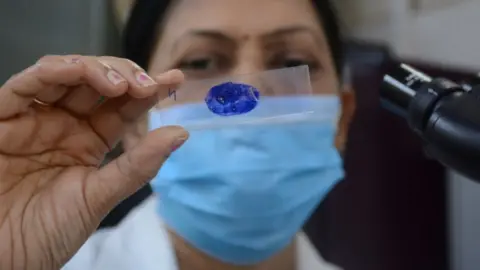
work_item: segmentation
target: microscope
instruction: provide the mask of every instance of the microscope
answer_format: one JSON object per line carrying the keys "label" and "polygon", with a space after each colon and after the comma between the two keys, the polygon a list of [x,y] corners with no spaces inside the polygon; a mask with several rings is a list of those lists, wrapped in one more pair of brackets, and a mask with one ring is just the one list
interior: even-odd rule
{"label": "microscope", "polygon": [[450,168],[480,183],[480,76],[460,83],[456,83],[444,78],[433,78],[406,64],[400,64],[394,69],[385,75],[380,90],[381,103],[383,107],[403,117],[408,123],[411,129],[421,138],[426,154],[430,157],[437,160],[445,166]]}

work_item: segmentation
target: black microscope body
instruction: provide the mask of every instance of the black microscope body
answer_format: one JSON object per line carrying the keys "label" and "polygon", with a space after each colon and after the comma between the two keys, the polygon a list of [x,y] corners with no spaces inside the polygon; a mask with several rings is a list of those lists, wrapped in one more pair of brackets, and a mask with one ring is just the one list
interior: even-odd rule
{"label": "black microscope body", "polygon": [[433,78],[405,64],[400,64],[396,69],[384,76],[383,82],[380,91],[381,101],[385,108],[400,115],[406,119],[411,129],[422,139],[425,151],[428,156],[437,160],[444,165],[480,183],[480,76],[459,84],[443,78]]}

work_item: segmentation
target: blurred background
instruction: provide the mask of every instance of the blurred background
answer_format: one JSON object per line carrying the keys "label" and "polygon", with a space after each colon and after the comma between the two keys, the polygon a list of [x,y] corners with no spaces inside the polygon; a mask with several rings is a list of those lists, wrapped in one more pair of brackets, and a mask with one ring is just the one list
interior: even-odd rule
{"label": "blurred background", "polygon": [[[306,227],[308,234],[324,257],[348,270],[394,270],[398,269],[475,270],[480,268],[480,185],[444,168],[424,155],[420,142],[410,131],[403,120],[382,109],[378,99],[378,86],[384,72],[391,66],[400,61],[409,63],[435,76],[443,76],[457,80],[468,78],[480,70],[480,30],[480,0],[337,0],[345,37],[348,63],[353,73],[349,81],[357,93],[358,111],[353,123],[345,157],[347,177],[318,209]],[[14,1],[0,1],[0,60],[0,82],[33,63],[44,54],[61,54],[120,55],[120,38],[109,1],[87,0],[51,0],[35,1],[18,0]]]}

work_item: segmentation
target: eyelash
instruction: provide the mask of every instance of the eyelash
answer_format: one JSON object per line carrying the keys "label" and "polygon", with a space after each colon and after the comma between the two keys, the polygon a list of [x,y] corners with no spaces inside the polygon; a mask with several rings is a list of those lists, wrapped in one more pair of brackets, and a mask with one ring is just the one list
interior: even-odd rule
{"label": "eyelash", "polygon": [[[233,63],[227,56],[223,56],[218,54],[211,55],[207,55],[200,57],[192,57],[192,59],[180,61],[180,62],[176,67],[183,70],[186,72],[223,72],[227,70],[232,67]],[[318,70],[321,66],[318,60],[307,59],[306,57],[290,57],[287,55],[281,54],[277,54],[272,57],[267,61],[266,65],[267,69],[272,69],[298,66],[305,65],[309,65],[310,72],[314,72]],[[209,65],[214,65],[213,70],[209,70]]]}
{"label": "eyelash", "polygon": [[[183,70],[186,72],[216,72],[221,71],[231,66],[230,60],[226,56],[218,54],[213,54],[211,55],[206,55],[197,57],[193,57],[188,60],[182,60],[176,67]],[[209,70],[208,65],[214,65],[213,70]]]}

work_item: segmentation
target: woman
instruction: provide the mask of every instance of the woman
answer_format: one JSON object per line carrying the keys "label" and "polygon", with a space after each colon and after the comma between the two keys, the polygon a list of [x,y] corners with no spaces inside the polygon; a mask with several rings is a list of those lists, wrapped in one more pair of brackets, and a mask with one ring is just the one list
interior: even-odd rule
{"label": "woman", "polygon": [[[96,232],[66,265],[64,269],[251,269],[301,270],[306,269],[336,269],[320,258],[306,237],[299,230],[311,211],[342,176],[337,152],[343,149],[349,122],[353,112],[352,93],[339,92],[342,65],[340,40],[333,10],[328,1],[292,0],[279,0],[159,1],[140,1],[132,14],[127,30],[127,57],[144,67],[154,74],[174,68],[182,69],[188,79],[208,78],[231,74],[260,72],[264,70],[305,65],[309,65],[313,93],[337,95],[342,104],[337,128],[318,140],[332,138],[329,145],[322,145],[326,152],[317,153],[326,160],[332,160],[332,168],[324,168],[325,164],[318,164],[318,170],[333,170],[333,179],[318,179],[323,191],[306,206],[284,204],[306,214],[298,216],[279,208],[280,215],[270,221],[286,220],[285,224],[275,224],[276,230],[270,230],[267,223],[260,224],[258,217],[237,217],[238,213],[200,212],[188,208],[185,198],[171,196],[160,198],[165,190],[160,173],[152,182],[154,195],[132,211],[117,227]],[[71,222],[63,222],[55,231],[54,241],[41,241],[55,254],[52,265],[59,265],[72,255],[80,240],[87,235],[92,226],[120,195],[129,194],[134,185],[130,183],[127,188],[116,187],[112,179],[135,179],[137,186],[151,176],[151,169],[159,167],[164,157],[184,143],[187,139],[184,132],[172,129],[151,133],[145,138],[130,137],[124,144],[128,154],[119,158],[117,162],[89,175],[116,192],[95,191],[100,184],[96,181],[80,193],[89,198],[93,196],[96,202],[87,204],[87,230],[78,232],[70,228]],[[125,93],[142,100],[152,95],[152,90],[122,86],[136,79],[143,86],[162,90],[183,81],[175,70],[157,77],[150,78],[136,65],[133,79],[117,71],[124,64],[107,57],[97,59],[107,71],[107,78]],[[191,151],[201,144],[193,137],[166,162],[167,167],[185,167],[182,160],[191,156],[202,162],[209,159],[209,154]],[[211,200],[221,195],[224,188],[235,189],[229,182],[229,177],[218,174],[224,183],[221,189],[197,190],[192,186],[175,186],[182,189],[203,195],[202,202],[213,209],[222,210],[221,206]],[[47,110],[56,101],[55,97],[36,95],[35,106]],[[111,145],[121,128],[109,129],[104,127],[98,138],[106,138],[107,145]],[[147,106],[144,102],[140,109],[130,109],[134,114],[119,119],[134,119]],[[107,86],[91,82],[93,89],[103,89]],[[103,96],[112,97],[119,96],[108,92],[97,90]],[[53,209],[49,207],[40,219],[50,216]],[[159,128],[154,121],[150,121],[149,130]],[[159,141],[168,143],[169,149],[156,145]],[[105,127],[113,122],[99,117]],[[50,191],[57,195],[68,186]],[[133,20],[145,17],[135,28]],[[69,58],[67,63],[77,63],[78,58]],[[83,64],[92,58],[78,57]],[[74,113],[81,113],[87,108],[77,108]],[[198,181],[210,181],[200,174]],[[292,193],[301,197],[305,190]],[[294,154],[295,159],[302,160],[302,156]],[[290,181],[303,181],[301,176]],[[222,230],[235,233],[223,235]],[[69,211],[77,211],[76,207],[69,207]],[[124,101],[108,107],[120,106]],[[237,201],[229,201],[225,203],[242,203]],[[45,228],[55,228],[41,223]],[[270,240],[274,235],[279,241]],[[61,241],[72,238],[76,241]],[[146,173],[138,169],[145,167]],[[196,222],[185,222],[187,218]],[[56,176],[52,173],[47,180]],[[181,174],[186,170],[176,170]],[[288,221],[291,216],[294,222]]]}
{"label": "woman", "polygon": [[[341,74],[341,48],[338,31],[332,8],[327,1],[317,1],[313,6],[311,1],[257,1],[253,4],[247,1],[162,1],[140,1],[134,9],[126,28],[126,56],[154,73],[174,68],[182,69],[188,79],[200,79],[232,74],[253,73],[265,70],[304,65],[309,65],[311,73],[313,89],[319,94],[324,93],[338,94],[339,78]],[[213,250],[210,245],[197,242],[204,242],[187,235],[193,227],[181,232],[173,223],[188,221],[173,216],[165,217],[166,213],[161,211],[157,214],[162,216],[170,229],[168,233],[174,245],[174,249],[181,269],[195,269],[191,264],[205,263],[207,269],[229,269],[229,265],[242,265],[243,261]],[[279,251],[269,259],[261,258],[264,269],[283,269],[279,265],[291,266],[294,260],[294,248],[292,244],[290,249]],[[337,141],[337,147],[342,149],[351,108],[350,104],[346,104],[344,117],[339,126]],[[134,210],[130,215],[152,212],[157,208],[158,199],[154,195]],[[135,134],[146,132],[147,124],[143,122],[127,136],[124,145],[127,149],[135,144]],[[163,193],[156,180],[152,184],[154,194]],[[302,233],[298,242],[301,247],[306,239]],[[341,94],[347,100],[352,97],[350,92]],[[118,227],[127,227],[127,220]],[[196,181],[208,182],[198,176]],[[151,120],[152,128],[156,128],[154,120]],[[230,249],[226,244],[223,249]],[[195,216],[199,223],[201,218]],[[207,223],[199,226],[209,226]],[[160,29],[156,29],[159,22]],[[257,269],[263,268],[257,265]]]}

